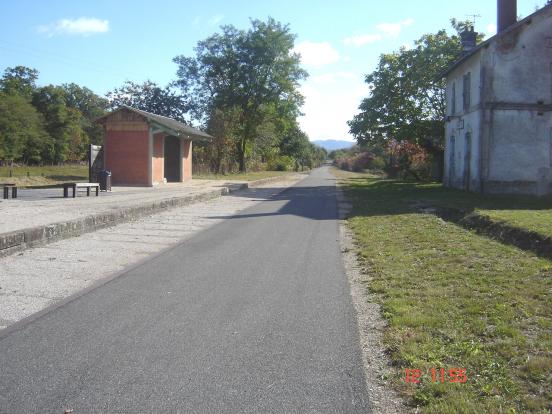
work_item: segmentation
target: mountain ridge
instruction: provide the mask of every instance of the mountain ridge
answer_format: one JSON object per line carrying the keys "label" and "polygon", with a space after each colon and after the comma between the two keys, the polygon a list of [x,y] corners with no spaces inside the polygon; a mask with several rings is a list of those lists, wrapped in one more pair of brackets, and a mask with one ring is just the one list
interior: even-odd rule
{"label": "mountain ridge", "polygon": [[346,149],[351,147],[356,144],[353,142],[342,140],[329,139],[327,140],[318,140],[312,141],[312,143],[326,149],[326,150],[331,151],[341,149]]}

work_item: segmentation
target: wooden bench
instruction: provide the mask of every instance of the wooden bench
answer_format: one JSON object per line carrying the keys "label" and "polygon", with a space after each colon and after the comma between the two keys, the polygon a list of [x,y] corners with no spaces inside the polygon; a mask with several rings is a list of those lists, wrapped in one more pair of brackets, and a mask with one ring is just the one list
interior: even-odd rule
{"label": "wooden bench", "polygon": [[96,196],[99,196],[99,191],[100,187],[98,183],[65,183],[63,184],[64,194],[64,198],[68,198],[69,196],[69,191],[70,187],[73,190],[72,195],[73,198],[76,198],[76,194],[79,189],[86,189],[87,195],[88,196],[90,196],[91,190],[91,188],[95,188],[96,192]]}
{"label": "wooden bench", "polygon": [[8,199],[9,197],[9,189],[11,188],[12,199],[18,198],[17,197],[17,185],[14,183],[0,183],[0,184],[3,188],[3,199]]}

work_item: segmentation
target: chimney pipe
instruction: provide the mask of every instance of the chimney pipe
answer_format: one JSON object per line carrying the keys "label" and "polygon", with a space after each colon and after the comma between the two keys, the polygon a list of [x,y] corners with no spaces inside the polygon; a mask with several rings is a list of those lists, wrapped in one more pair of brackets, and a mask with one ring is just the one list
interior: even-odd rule
{"label": "chimney pipe", "polygon": [[517,22],[517,0],[498,0],[497,5],[497,32],[499,33],[505,30],[509,27]]}

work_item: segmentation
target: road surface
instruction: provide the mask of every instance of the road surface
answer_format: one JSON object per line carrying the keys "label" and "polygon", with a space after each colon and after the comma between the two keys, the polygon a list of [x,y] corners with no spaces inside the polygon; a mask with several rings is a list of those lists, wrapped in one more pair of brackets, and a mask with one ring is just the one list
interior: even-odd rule
{"label": "road surface", "polygon": [[198,413],[345,413],[368,412],[368,403],[355,318],[339,248],[335,183],[327,168],[321,168],[290,189],[241,212],[134,268],[105,284],[25,324],[0,332],[0,412],[19,413],[63,413],[63,409],[73,409],[75,413],[193,412]]}

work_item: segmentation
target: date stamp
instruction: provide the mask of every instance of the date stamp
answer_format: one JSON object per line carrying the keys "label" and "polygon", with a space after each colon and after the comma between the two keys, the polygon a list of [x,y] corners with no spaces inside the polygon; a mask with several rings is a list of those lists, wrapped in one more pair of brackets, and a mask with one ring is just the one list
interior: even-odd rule
{"label": "date stamp", "polygon": [[432,368],[426,371],[422,371],[421,369],[406,368],[405,371],[405,382],[408,383],[419,384],[424,378],[430,378],[431,382],[450,383],[465,383],[468,381],[467,370],[464,368],[451,368],[447,369],[443,368]]}

